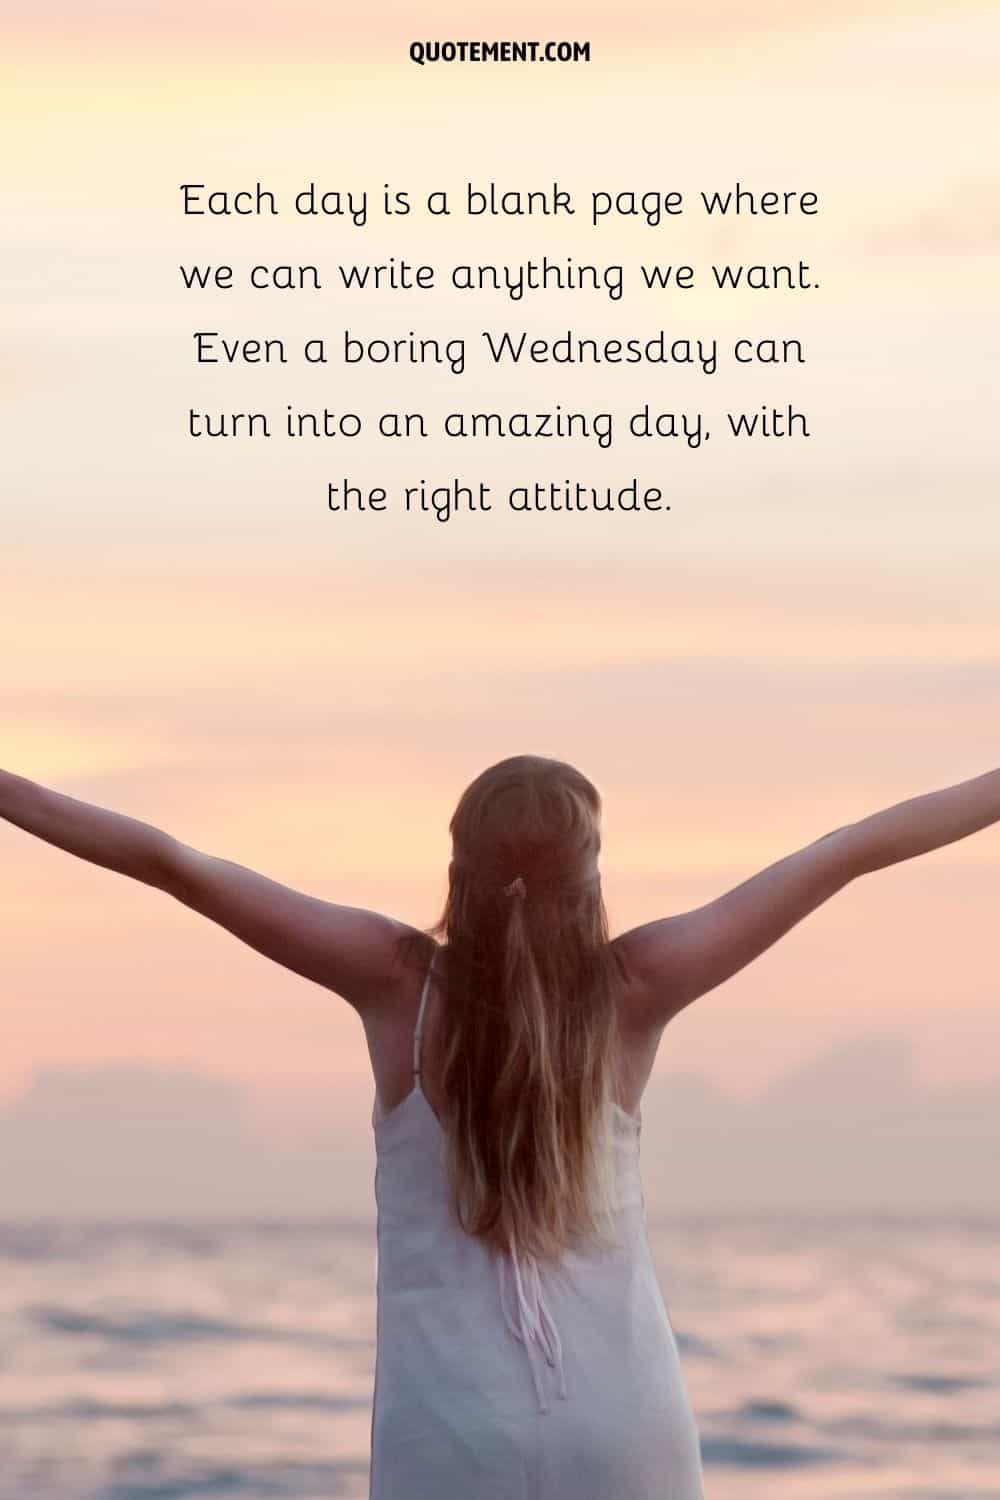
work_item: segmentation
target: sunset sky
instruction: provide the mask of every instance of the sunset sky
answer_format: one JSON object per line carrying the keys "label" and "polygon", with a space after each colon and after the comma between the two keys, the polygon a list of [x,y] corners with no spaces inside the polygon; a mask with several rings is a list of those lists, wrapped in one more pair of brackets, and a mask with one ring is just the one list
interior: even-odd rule
{"label": "sunset sky", "polygon": [[[614,928],[697,904],[835,825],[996,766],[1000,734],[996,425],[997,81],[1000,17],[988,3],[618,5],[520,4],[492,14],[443,0],[420,13],[379,0],[353,20],[320,3],[15,4],[2,90],[7,138],[19,140],[4,185],[4,516],[0,765],[133,815],[315,893],[429,924],[443,899],[448,817],[461,788],[486,764],[525,749],[577,762],[605,797],[605,888]],[[365,1115],[372,1095],[360,1026],[345,1004],[274,968],[160,896],[74,862],[0,826],[2,1104],[14,1104],[38,1070],[123,1064],[186,1069],[247,1085],[275,1120],[319,1115],[332,1084]],[[756,1089],[834,1042],[885,1033],[908,1041],[925,1084],[985,1084],[1000,1074],[996,942],[1000,833],[996,831],[855,885],[746,973],[690,1009],[666,1035],[660,1066],[692,1069],[735,1096]],[[340,338],[346,327],[372,337],[512,330],[602,337],[801,338],[803,367],[592,367],[443,370],[195,366],[191,334]],[[668,440],[555,443],[345,440],[191,441],[186,410],[424,410],[631,411],[649,400],[660,410],[706,412],[714,439],[698,452]],[[665,224],[447,220],[184,219],[178,185],[269,186],[285,205],[302,186],[426,192],[493,180],[507,187],[683,191],[690,210]],[[368,485],[483,477],[499,488],[535,479],[660,485],[672,511],[644,516],[332,516],[325,487],[348,476]],[[626,296],[337,293],[336,264],[396,257],[437,264],[537,259],[542,255],[626,266]],[[589,38],[594,60],[581,66],[412,66],[413,38]],[[185,292],[177,267],[192,263],[315,263],[327,276],[321,292]],[[818,193],[815,218],[707,220],[696,194],[735,184]],[[809,262],[819,287],[780,294],[712,290],[712,261]],[[808,414],[809,440],[727,441],[723,413],[791,403]],[[696,265],[701,284],[690,292],[640,293],[638,262]]]}

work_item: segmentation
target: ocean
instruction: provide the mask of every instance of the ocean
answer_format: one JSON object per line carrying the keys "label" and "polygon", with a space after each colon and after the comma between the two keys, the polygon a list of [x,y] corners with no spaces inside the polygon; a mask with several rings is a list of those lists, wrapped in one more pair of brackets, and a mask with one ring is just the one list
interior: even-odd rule
{"label": "ocean", "polygon": [[[366,1496],[375,1324],[373,1223],[328,1222],[242,1224],[0,1224],[0,1500],[329,1500]],[[650,1236],[701,1436],[707,1500],[1000,1500],[1000,1221],[953,1217],[769,1214],[684,1216],[650,1224]]]}

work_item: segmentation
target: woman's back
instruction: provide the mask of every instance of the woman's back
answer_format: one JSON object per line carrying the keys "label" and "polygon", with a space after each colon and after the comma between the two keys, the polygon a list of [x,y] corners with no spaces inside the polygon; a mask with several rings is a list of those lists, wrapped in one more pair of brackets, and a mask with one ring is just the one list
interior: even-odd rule
{"label": "woman's back", "polygon": [[567,1495],[586,1500],[699,1500],[703,1493],[698,1440],[672,1331],[649,1250],[639,1166],[640,1123],[617,1105],[609,1106],[606,1130],[611,1163],[612,1242],[607,1248],[579,1238],[557,1263],[536,1264],[529,1256],[495,1257],[480,1239],[461,1230],[452,1213],[445,1157],[446,1136],[421,1082],[422,1035],[431,975],[424,982],[413,1040],[413,1088],[385,1116],[373,1116],[377,1156],[378,1260],[377,1360],[372,1430],[372,1500],[429,1500],[446,1495],[468,1500],[550,1500]]}

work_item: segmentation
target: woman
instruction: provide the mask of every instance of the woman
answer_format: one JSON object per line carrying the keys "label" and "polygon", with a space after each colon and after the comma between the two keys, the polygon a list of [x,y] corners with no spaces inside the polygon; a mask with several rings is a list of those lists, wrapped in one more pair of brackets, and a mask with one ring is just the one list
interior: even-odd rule
{"label": "woman", "polygon": [[811,911],[857,877],[965,837],[1000,820],[1000,770],[896,805],[824,836],[699,909],[645,924],[609,942],[598,870],[600,798],[580,772],[556,760],[522,755],[488,768],[464,792],[451,823],[453,851],[444,916],[430,935],[369,911],[322,902],[181,844],[154,828],[0,772],[0,815],[53,845],[165,891],[283,965],[345,997],[363,1019],[374,1076],[378,1222],[378,1339],[372,1441],[372,1496],[379,1500],[695,1500],[703,1494],[698,1442],[670,1324],[647,1245],[638,1161],[639,1105],[665,1025],[682,1009],[751,962]]}

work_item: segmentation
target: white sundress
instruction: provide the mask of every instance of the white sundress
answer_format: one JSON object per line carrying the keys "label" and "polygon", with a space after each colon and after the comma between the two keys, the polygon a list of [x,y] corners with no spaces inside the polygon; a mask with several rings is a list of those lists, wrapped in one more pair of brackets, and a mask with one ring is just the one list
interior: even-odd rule
{"label": "white sundress", "polygon": [[495,1257],[481,1241],[465,1233],[451,1217],[445,1162],[445,1135],[420,1083],[420,1042],[431,969],[421,996],[413,1053],[414,1088],[386,1117],[373,1120],[377,1161],[377,1350],[371,1436],[370,1500],[704,1500],[699,1442],[673,1332],[650,1252],[639,1166],[640,1122],[612,1104],[607,1132],[615,1169],[615,1246],[566,1251],[558,1265],[538,1264],[529,1256]]}

